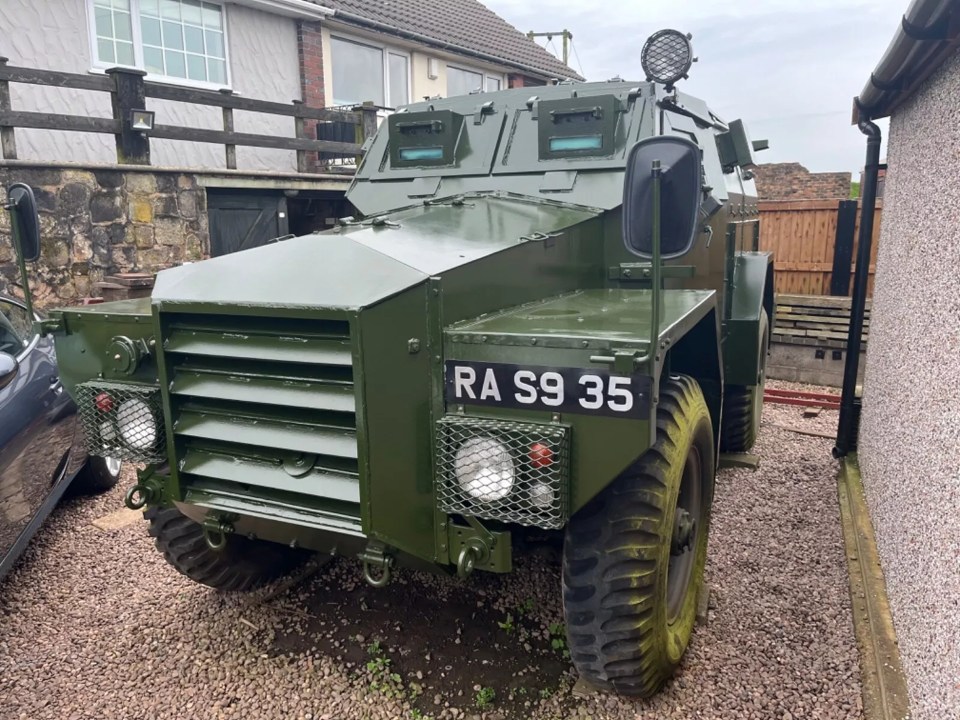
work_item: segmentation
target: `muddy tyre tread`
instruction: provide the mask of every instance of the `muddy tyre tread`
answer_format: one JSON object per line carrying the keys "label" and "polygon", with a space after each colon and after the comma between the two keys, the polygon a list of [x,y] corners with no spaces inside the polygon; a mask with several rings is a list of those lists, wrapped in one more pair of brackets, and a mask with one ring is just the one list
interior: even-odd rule
{"label": "muddy tyre tread", "polygon": [[210,549],[205,540],[202,527],[173,507],[151,507],[144,511],[144,518],[149,521],[149,535],[155,539],[155,545],[167,562],[179,572],[193,581],[221,591],[232,592],[250,591],[282,575],[296,565],[303,558],[302,553],[274,544],[234,535],[228,536],[226,547],[218,552]]}
{"label": "muddy tyre tread", "polygon": [[[681,422],[691,423],[709,436],[709,466],[712,479],[713,432],[702,428],[703,416],[709,429],[709,414],[697,381],[685,376],[675,376],[661,386],[657,417],[657,442],[642,457],[570,520],[564,543],[563,586],[564,609],[571,657],[581,676],[591,685],[625,695],[648,697],[656,693],[673,673],[679,658],[669,658],[664,651],[665,610],[660,596],[664,587],[658,580],[658,563],[662,563],[663,539],[657,528],[665,528],[665,514],[672,513],[676,502],[669,479],[671,450],[676,453],[676,441],[683,432]],[[693,594],[697,592],[702,571],[702,560],[691,581]],[[711,480],[707,500],[707,515],[713,489]],[[705,561],[705,537],[702,555]]]}

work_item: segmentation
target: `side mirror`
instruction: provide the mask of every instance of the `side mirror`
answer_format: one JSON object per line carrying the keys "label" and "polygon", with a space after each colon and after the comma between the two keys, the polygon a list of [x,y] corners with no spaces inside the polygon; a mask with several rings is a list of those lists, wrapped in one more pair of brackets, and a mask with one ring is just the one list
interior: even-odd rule
{"label": "side mirror", "polygon": [[0,389],[4,388],[12,382],[19,372],[19,365],[15,357],[5,352],[0,352]]}
{"label": "side mirror", "polygon": [[32,190],[27,184],[17,183],[10,186],[8,190],[8,196],[10,204],[10,211],[14,220],[14,244],[19,256],[26,262],[35,262],[40,256],[40,242],[39,221],[35,197]]}
{"label": "side mirror", "polygon": [[628,250],[637,255],[645,257],[653,257],[654,220],[653,166],[659,163],[661,188],[659,214],[661,245],[660,252],[663,259],[677,257],[689,252],[695,241],[702,198],[701,149],[691,140],[677,136],[656,136],[641,140],[632,148],[627,159],[623,201],[623,239]]}

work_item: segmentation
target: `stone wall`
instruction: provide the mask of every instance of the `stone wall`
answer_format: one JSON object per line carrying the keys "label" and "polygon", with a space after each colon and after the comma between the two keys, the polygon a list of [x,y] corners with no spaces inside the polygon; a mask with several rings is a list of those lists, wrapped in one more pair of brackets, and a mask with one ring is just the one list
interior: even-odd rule
{"label": "stone wall", "polygon": [[[209,254],[209,244],[205,192],[193,174],[160,171],[102,170],[16,166],[0,168],[0,185],[5,187],[14,182],[25,182],[33,188],[39,209],[41,228],[41,258],[28,269],[36,303],[41,308],[77,303],[85,297],[97,295],[96,285],[104,276],[118,272],[152,272],[187,261],[198,261]],[[20,295],[20,280],[11,245],[9,214],[3,211],[0,215],[0,293]]]}
{"label": "stone wall", "polygon": [[812,173],[799,163],[758,164],[753,170],[760,200],[842,199],[849,198],[851,187],[851,172]]}

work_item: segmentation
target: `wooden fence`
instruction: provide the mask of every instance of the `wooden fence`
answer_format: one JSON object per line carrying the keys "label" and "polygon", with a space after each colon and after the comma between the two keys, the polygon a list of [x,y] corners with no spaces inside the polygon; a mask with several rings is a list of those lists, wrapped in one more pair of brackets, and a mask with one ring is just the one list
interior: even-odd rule
{"label": "wooden fence", "polygon": [[[759,203],[761,228],[760,235],[760,249],[775,252],[775,284],[777,293],[809,295],[831,295],[837,235],[839,200],[801,200],[797,201],[763,201]],[[876,205],[869,272],[868,295],[872,295],[882,211],[882,201]],[[854,223],[849,288],[855,271],[859,228],[859,208]]]}
{"label": "wooden fence", "polygon": [[[228,91],[218,92],[186,88],[145,81],[143,72],[126,68],[112,68],[103,75],[66,73],[7,65],[7,58],[0,57],[0,147],[3,159],[17,160],[15,128],[27,128],[112,134],[116,137],[117,163],[124,164],[150,165],[150,137],[224,145],[226,168],[236,170],[236,146],[273,148],[296,151],[298,172],[317,171],[315,153],[359,156],[364,139],[375,133],[377,126],[376,108],[369,103],[350,111],[336,111],[309,107],[297,100],[288,104],[240,97]],[[111,94],[112,118],[19,111],[11,109],[9,83],[17,83],[99,91]],[[217,130],[158,124],[144,133],[133,127],[133,110],[146,110],[145,98],[152,98],[222,108],[223,130]],[[235,132],[233,110],[291,117],[290,137]],[[348,124],[356,128],[354,142],[318,140],[309,136],[317,122]]]}

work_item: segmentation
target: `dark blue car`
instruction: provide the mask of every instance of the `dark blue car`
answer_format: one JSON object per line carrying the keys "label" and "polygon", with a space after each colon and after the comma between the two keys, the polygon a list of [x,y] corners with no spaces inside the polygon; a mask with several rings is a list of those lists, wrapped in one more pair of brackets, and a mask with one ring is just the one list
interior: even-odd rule
{"label": "dark blue car", "polygon": [[101,492],[115,486],[120,476],[120,461],[87,456],[75,438],[79,431],[76,421],[76,407],[59,382],[53,340],[33,332],[33,319],[25,306],[18,301],[0,295],[0,580],[7,573],[29,540],[70,485],[82,492]]}

